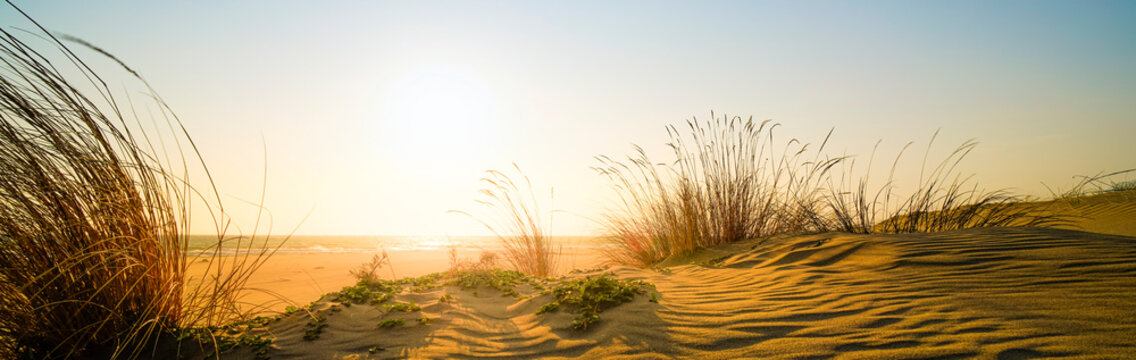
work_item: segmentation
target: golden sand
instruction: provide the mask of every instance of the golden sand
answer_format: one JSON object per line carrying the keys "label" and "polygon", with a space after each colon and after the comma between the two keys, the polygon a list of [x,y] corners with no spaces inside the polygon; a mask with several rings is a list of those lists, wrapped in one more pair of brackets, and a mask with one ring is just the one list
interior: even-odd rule
{"label": "golden sand", "polygon": [[[298,313],[268,325],[275,342],[268,354],[275,359],[483,358],[499,358],[896,359],[930,359],[1131,358],[1136,352],[1136,238],[1129,232],[1134,206],[1105,206],[1098,204],[1080,210],[1099,212],[1080,227],[1114,232],[1107,234],[1065,229],[993,228],[896,235],[824,234],[749,240],[705,251],[682,264],[655,271],[616,266],[607,270],[624,279],[640,279],[655,284],[662,297],[654,304],[644,296],[601,313],[601,321],[586,331],[571,330],[569,313],[534,314],[551,297],[545,294],[518,301],[488,288],[475,292],[450,286],[414,293],[406,291],[395,299],[422,304],[421,313],[385,313],[376,307],[359,305],[328,312],[327,326],[317,340],[302,339],[307,318]],[[350,283],[344,273],[367,258],[307,258],[325,268],[304,274],[299,258],[281,257],[263,284],[281,290],[309,283],[320,288],[302,290],[309,295]],[[394,267],[407,276],[415,275],[412,263],[444,262],[444,256],[422,254],[420,259],[398,259]],[[381,319],[405,317],[405,326],[378,328]],[[422,315],[435,320],[426,326],[413,321]],[[438,301],[444,295],[453,296],[453,301]]]}
{"label": "golden sand", "polygon": [[[302,306],[318,299],[321,295],[339,290],[345,286],[353,285],[357,280],[349,273],[371,260],[375,253],[347,252],[331,253],[276,254],[271,257],[250,277],[241,301],[248,304],[257,304],[257,309],[264,307],[262,314],[282,311],[287,305]],[[450,266],[450,255],[448,251],[410,250],[389,252],[391,263],[379,269],[378,274],[382,279],[391,279],[420,276],[432,273],[446,271]],[[567,272],[572,269],[598,267],[604,260],[598,253],[577,250],[565,250],[562,254],[559,265],[560,272]],[[203,275],[207,261],[199,260],[192,263],[188,272],[192,280]],[[468,261],[475,261],[481,252],[466,250],[458,253],[459,258]],[[502,258],[500,266],[505,266]]]}

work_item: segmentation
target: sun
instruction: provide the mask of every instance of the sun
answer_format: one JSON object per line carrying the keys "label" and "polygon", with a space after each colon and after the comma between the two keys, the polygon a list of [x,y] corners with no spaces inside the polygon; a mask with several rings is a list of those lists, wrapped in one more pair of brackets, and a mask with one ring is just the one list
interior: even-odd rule
{"label": "sun", "polygon": [[424,64],[413,68],[390,82],[378,112],[379,128],[386,143],[381,146],[388,151],[410,152],[421,161],[435,160],[448,156],[459,156],[467,157],[476,155],[495,131],[497,118],[494,113],[497,109],[493,88],[487,78],[468,69],[451,64]]}

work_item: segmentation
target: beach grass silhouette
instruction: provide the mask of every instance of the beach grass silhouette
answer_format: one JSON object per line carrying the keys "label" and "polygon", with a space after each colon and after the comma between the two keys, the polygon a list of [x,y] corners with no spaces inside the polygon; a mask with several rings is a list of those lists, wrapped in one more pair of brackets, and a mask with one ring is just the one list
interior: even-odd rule
{"label": "beach grass silhouette", "polygon": [[[248,305],[241,302],[246,280],[276,249],[256,240],[257,236],[226,236],[229,225],[212,180],[190,182],[189,165],[198,164],[209,174],[191,138],[173,112],[133,69],[123,68],[147,88],[149,97],[162,112],[153,122],[166,125],[147,131],[130,106],[119,103],[105,80],[55,36],[40,27],[26,36],[63,55],[54,61],[16,34],[0,28],[0,56],[4,65],[0,77],[0,175],[0,268],[0,358],[61,358],[86,357],[97,351],[113,358],[133,358],[159,338],[177,336],[179,329],[228,323],[246,318]],[[216,201],[210,211],[219,227],[215,244],[200,257],[190,256],[187,245],[190,204],[203,198]],[[191,279],[186,269],[191,261],[207,261],[204,278]],[[59,66],[71,65],[86,83],[72,82]],[[82,40],[78,43],[122,63],[110,54]],[[222,250],[233,250],[238,256],[221,256]]]}

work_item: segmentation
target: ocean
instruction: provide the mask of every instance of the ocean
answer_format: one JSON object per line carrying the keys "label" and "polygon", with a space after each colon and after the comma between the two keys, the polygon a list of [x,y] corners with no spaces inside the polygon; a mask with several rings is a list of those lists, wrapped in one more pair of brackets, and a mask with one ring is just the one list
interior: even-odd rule
{"label": "ocean", "polygon": [[[243,248],[250,246],[254,249],[279,246],[277,253],[375,253],[383,250],[392,251],[429,251],[434,250],[447,251],[451,248],[456,248],[460,251],[475,250],[500,251],[502,247],[499,239],[493,236],[356,236],[334,235],[295,235],[290,237],[273,235],[268,237],[260,236],[254,238],[230,236],[225,238],[222,254],[229,255],[236,253],[238,245]],[[566,251],[589,249],[597,249],[605,246],[600,237],[584,236],[555,236],[551,238],[554,244],[559,245]],[[212,252],[217,246],[217,235],[188,235],[188,247],[191,255]]]}

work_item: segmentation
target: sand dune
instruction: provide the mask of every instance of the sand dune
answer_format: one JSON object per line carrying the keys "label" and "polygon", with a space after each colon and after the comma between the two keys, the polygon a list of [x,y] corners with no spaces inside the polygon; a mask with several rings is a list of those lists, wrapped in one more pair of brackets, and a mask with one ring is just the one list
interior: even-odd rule
{"label": "sand dune", "polygon": [[1055,212],[1073,216],[1073,222],[1064,228],[1080,230],[1098,233],[1136,236],[1136,191],[1123,191],[1106,193],[1063,200],[1058,200],[1047,202]]}
{"label": "sand dune", "polygon": [[[749,241],[715,250],[732,255],[713,258],[700,265],[684,265],[655,270],[614,267],[606,270],[626,279],[641,279],[655,284],[662,298],[654,304],[645,296],[602,313],[602,321],[583,333],[569,328],[569,313],[534,314],[549,298],[548,294],[518,301],[485,288],[478,294],[450,286],[419,293],[404,292],[395,299],[423,304],[421,312],[387,314],[372,306],[353,306],[331,311],[332,301],[317,307],[328,316],[327,328],[317,340],[302,339],[307,318],[298,313],[268,326],[276,341],[268,355],[282,359],[375,358],[619,358],[926,359],[1126,358],[1136,354],[1136,238],[1059,229],[990,228],[924,234],[880,235],[825,234]],[[404,327],[377,328],[377,323],[387,317],[406,318]],[[415,322],[421,315],[434,319],[428,326]],[[447,293],[455,298],[450,303],[437,300]],[[377,345],[385,350],[368,352]]]}
{"label": "sand dune", "polygon": [[[670,259],[651,271],[619,266],[571,274],[570,278],[610,272],[623,279],[652,282],[661,296],[656,304],[646,295],[602,313],[601,321],[586,331],[571,330],[572,313],[535,314],[539,308],[553,299],[526,285],[518,288],[521,300],[487,288],[474,290],[447,286],[416,292],[405,290],[393,300],[421,304],[421,311],[392,312],[370,305],[345,306],[329,295],[321,299],[313,312],[328,319],[317,340],[303,339],[311,318],[305,313],[291,314],[260,329],[275,339],[268,355],[280,359],[480,358],[622,358],[917,359],[1019,359],[1052,358],[1103,359],[1131,358],[1136,352],[1136,226],[1136,204],[1129,193],[1113,193],[1044,205],[1079,217],[1063,229],[1019,228],[984,228],[936,233],[863,235],[836,233],[756,239],[704,250],[689,256]],[[311,297],[351,282],[345,271],[366,259],[281,257],[260,283]],[[415,276],[438,270],[444,260],[439,253],[399,259],[399,276]],[[322,263],[323,269],[302,282],[312,285],[298,290],[269,280]],[[403,318],[404,325],[380,329],[379,321]],[[571,254],[589,264],[599,260],[594,254]],[[225,357],[250,358],[248,350],[237,349]]]}
{"label": "sand dune", "polygon": [[769,245],[725,259],[718,268],[682,267],[671,276],[653,277],[666,298],[658,315],[668,323],[678,349],[691,357],[701,349],[713,349],[721,357],[754,356],[776,358],[1030,358],[1034,356],[1127,356],[1136,350],[1136,239],[1071,231],[1004,228],[907,235],[819,235],[796,238],[784,244]]}

